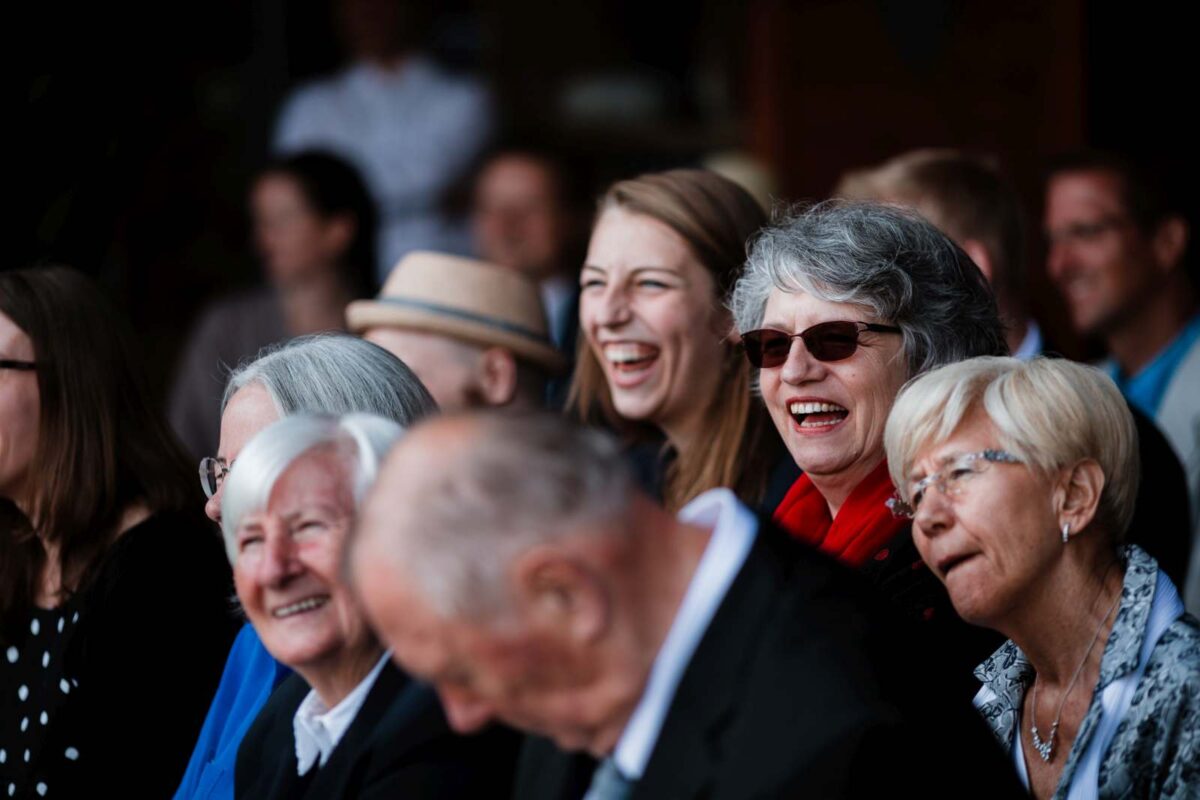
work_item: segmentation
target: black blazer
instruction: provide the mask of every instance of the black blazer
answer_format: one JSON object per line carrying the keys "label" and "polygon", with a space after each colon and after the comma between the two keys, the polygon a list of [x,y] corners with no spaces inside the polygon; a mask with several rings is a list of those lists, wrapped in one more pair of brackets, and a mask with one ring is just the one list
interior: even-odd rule
{"label": "black blazer", "polygon": [[[645,771],[632,796],[635,800],[784,798],[971,797],[1019,797],[1023,794],[1004,755],[968,701],[946,692],[930,669],[915,669],[910,649],[922,647],[922,635],[877,606],[861,578],[764,521],[748,559],[724,598],[682,678]],[[548,740],[530,739],[521,756],[516,795],[523,800],[559,800],[582,797],[594,762],[582,756],[559,753]]]}
{"label": "black blazer", "polygon": [[493,796],[495,785],[507,785],[512,779],[518,739],[511,731],[498,728],[473,736],[459,736],[450,731],[436,694],[427,686],[411,680],[390,661],[382,670],[361,708],[325,765],[298,777],[293,728],[294,714],[310,688],[299,675],[292,675],[277,687],[240,744],[235,771],[235,795],[240,798],[479,798]]}

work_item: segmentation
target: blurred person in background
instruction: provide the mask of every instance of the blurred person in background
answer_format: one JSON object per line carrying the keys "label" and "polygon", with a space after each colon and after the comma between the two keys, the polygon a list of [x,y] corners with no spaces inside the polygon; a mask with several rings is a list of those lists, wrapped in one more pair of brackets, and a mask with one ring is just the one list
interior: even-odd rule
{"label": "blurred person in background", "polygon": [[[370,343],[346,334],[326,334],[298,338],[263,350],[254,360],[242,364],[229,376],[219,408],[221,435],[217,454],[200,460],[200,481],[208,500],[204,511],[211,520],[220,525],[224,479],[246,443],[261,430],[281,418],[302,412],[337,415],[359,412],[377,414],[404,426],[437,409],[432,399],[413,373],[391,354]],[[179,800],[227,800],[233,797],[235,760],[242,738],[276,686],[290,674],[290,669],[276,661],[264,647],[250,624],[243,625],[227,655],[219,686],[212,700],[175,798]]]}
{"label": "blurred person in background", "polygon": [[[1010,350],[1015,358],[1028,359],[1055,349],[1043,339],[1040,327],[1031,315],[1027,284],[1025,223],[1019,197],[991,160],[950,149],[921,149],[902,154],[875,167],[847,173],[836,194],[847,199],[885,202],[913,208],[951,238],[972,258],[993,288]],[[1174,450],[1151,418],[1133,406],[1144,480],[1140,481],[1131,536],[1135,542],[1151,553],[1176,584],[1183,587],[1193,546],[1187,480]]]}
{"label": "blurred person in background", "polygon": [[569,410],[583,421],[605,425],[617,431],[629,445],[644,486],[674,511],[699,494],[716,486],[730,487],[748,506],[775,505],[797,474],[772,425],[769,414],[751,395],[750,369],[732,337],[732,320],[723,302],[742,269],[748,240],[766,223],[765,212],[743,188],[718,174],[702,170],[672,170],[613,183],[602,198],[581,272],[580,326],[583,335],[568,403]]}
{"label": "blurred person in background", "polygon": [[177,780],[220,674],[222,659],[236,628],[228,603],[230,576],[213,535],[199,514],[193,472],[160,413],[152,404],[130,326],[103,298],[99,288],[82,274],[60,266],[0,272],[0,795],[9,797],[166,796]]}
{"label": "blurred person in background", "polygon": [[1189,608],[1200,613],[1200,390],[1200,316],[1195,289],[1186,270],[1190,230],[1180,206],[1155,175],[1122,158],[1106,153],[1084,153],[1060,159],[1048,173],[1043,224],[1048,243],[1047,270],[1064,295],[1073,326],[1080,334],[1101,339],[1110,354],[1103,367],[1131,403],[1155,420],[1170,441],[1187,473],[1195,541],[1185,596]]}
{"label": "blurred person in background", "polygon": [[249,203],[256,245],[268,285],[218,301],[204,313],[186,343],[170,395],[169,415],[174,428],[196,459],[208,454],[216,448],[219,432],[219,406],[226,372],[267,345],[300,335],[345,328],[343,309],[350,300],[372,294],[375,227],[374,207],[360,178],[351,165],[327,153],[305,152],[277,161],[261,171],[252,186]]}
{"label": "blurred person in background", "polygon": [[335,25],[350,62],[340,73],[297,88],[283,106],[275,133],[274,151],[285,154],[312,148],[327,149],[349,160],[362,172],[376,204],[380,221],[376,267],[377,282],[381,284],[394,264],[410,251],[423,249],[465,253],[471,249],[466,229],[449,221],[440,212],[445,191],[464,175],[488,142],[492,126],[491,102],[487,91],[473,79],[448,73],[426,54],[433,6],[418,0],[338,0],[335,10]]}
{"label": "blurred person in background", "polygon": [[[638,489],[619,442],[559,415],[475,412],[431,420],[406,435],[385,464],[349,546],[347,565],[373,622],[399,662],[437,689],[454,729],[470,733],[496,717],[538,735],[525,746],[515,794],[520,800],[759,798],[963,797],[1013,797],[1019,792],[1011,771],[967,700],[953,701],[933,670],[910,658],[908,629],[880,612],[852,574],[753,514],[726,488],[711,489],[674,515]],[[929,742],[938,741],[938,764],[929,764]]]}
{"label": "blurred person in background", "polygon": [[579,269],[585,255],[592,197],[578,166],[557,152],[534,145],[507,144],[492,150],[475,179],[471,207],[471,223],[476,249],[483,260],[518,271],[538,284],[554,344],[568,356],[573,355],[578,325]]}
{"label": "blurred person in background", "polygon": [[510,732],[497,729],[481,736],[465,737],[453,734],[432,688],[412,680],[392,662],[342,575],[343,546],[386,452],[404,431],[392,420],[368,414],[352,414],[337,418],[295,414],[258,433],[244,448],[229,475],[222,505],[222,527],[240,604],[269,653],[296,672],[279,686],[245,735],[237,755],[236,796],[259,798],[400,798],[484,797],[511,782],[518,740]]}
{"label": "blurred person in background", "polygon": [[479,406],[537,408],[545,403],[548,378],[563,374],[564,359],[550,339],[536,284],[522,273],[480,261],[431,252],[415,252],[405,257],[394,269],[377,298],[353,302],[346,311],[350,329],[401,359],[418,376],[442,409],[459,409]]}
{"label": "blurred person in background", "polygon": [[970,670],[996,643],[958,620],[938,580],[923,566],[913,544],[910,521],[896,518],[885,505],[893,491],[883,448],[884,424],[897,392],[907,380],[938,365],[974,356],[1005,353],[1006,345],[994,298],[984,277],[963,250],[916,213],[891,206],[827,202],[776,222],[757,237],[730,301],[748,363],[756,369],[758,391],[796,465],[803,471],[774,510],[775,520],[796,537],[864,574],[900,616],[921,624],[931,641],[914,656],[924,662],[957,665],[966,689]]}
{"label": "blurred person in background", "polygon": [[929,372],[905,387],[894,404],[885,433],[888,461],[902,510],[914,519],[914,538],[924,561],[945,585],[956,609],[966,621],[1001,632],[1010,639],[974,672],[983,685],[975,701],[1034,797],[1195,798],[1200,794],[1200,627],[1185,610],[1173,583],[1144,550],[1125,543],[1139,477],[1135,427],[1126,404],[1111,380],[1098,370],[1061,359],[978,358]]}

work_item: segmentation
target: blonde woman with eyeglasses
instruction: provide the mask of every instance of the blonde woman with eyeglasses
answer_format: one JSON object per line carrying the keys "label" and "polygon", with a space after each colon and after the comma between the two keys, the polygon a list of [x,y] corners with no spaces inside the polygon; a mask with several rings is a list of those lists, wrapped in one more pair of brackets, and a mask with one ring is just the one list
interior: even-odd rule
{"label": "blonde woman with eyeglasses", "polygon": [[1184,609],[1174,585],[1151,556],[1135,545],[1125,545],[1140,473],[1134,421],[1116,386],[1097,370],[1063,360],[978,358],[939,368],[913,381],[898,395],[884,431],[889,467],[898,492],[893,506],[913,517],[913,539],[925,563],[945,585],[956,610],[966,621],[998,631],[1009,640],[974,672],[983,685],[974,701],[1037,798],[1195,798],[1200,794],[1200,628]]}

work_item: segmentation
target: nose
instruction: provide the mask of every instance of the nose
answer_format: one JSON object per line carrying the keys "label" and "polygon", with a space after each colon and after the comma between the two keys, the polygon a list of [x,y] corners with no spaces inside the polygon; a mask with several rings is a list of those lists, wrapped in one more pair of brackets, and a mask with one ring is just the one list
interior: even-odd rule
{"label": "nose", "polygon": [[935,484],[927,488],[914,516],[913,521],[914,526],[925,536],[931,538],[953,526],[953,506],[946,494]]}
{"label": "nose", "polygon": [[443,686],[437,689],[448,721],[452,729],[461,734],[467,734],[480,730],[493,718],[494,712],[490,705],[469,691],[457,688],[448,688]]}
{"label": "nose", "polygon": [[819,380],[825,375],[825,368],[824,363],[813,357],[800,338],[791,340],[787,359],[780,368],[780,379],[785,383],[793,385]]}
{"label": "nose", "polygon": [[283,524],[270,519],[264,525],[263,557],[260,562],[260,581],[265,585],[279,586],[286,583],[293,577],[304,570],[296,555],[296,545],[289,532]]}
{"label": "nose", "polygon": [[594,320],[599,326],[608,327],[617,327],[629,321],[630,317],[630,310],[626,293],[620,286],[610,285],[604,289],[603,295],[595,299]]}
{"label": "nose", "polygon": [[1046,259],[1047,273],[1053,281],[1061,281],[1069,270],[1073,260],[1071,246],[1067,242],[1051,240],[1048,246]]}
{"label": "nose", "polygon": [[221,503],[223,496],[223,481],[218,486],[217,491],[207,501],[204,507],[204,512],[208,518],[219,525],[221,524]]}

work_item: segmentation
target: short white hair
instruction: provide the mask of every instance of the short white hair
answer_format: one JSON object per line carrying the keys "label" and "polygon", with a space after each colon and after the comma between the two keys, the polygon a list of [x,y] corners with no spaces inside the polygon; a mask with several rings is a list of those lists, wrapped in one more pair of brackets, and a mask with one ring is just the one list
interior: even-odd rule
{"label": "short white hair", "polygon": [[904,501],[914,460],[921,450],[948,440],[970,414],[981,409],[996,428],[1001,446],[1044,475],[1088,458],[1097,462],[1106,478],[1095,520],[1115,542],[1122,539],[1132,519],[1140,474],[1137,432],[1128,404],[1112,381],[1100,370],[1064,359],[1038,358],[1024,362],[1013,358],[981,357],[943,366],[909,382],[899,393],[887,421],[884,438],[890,473]]}
{"label": "short white hair", "polygon": [[357,510],[377,476],[383,458],[405,430],[396,422],[374,414],[353,413],[338,417],[323,415],[299,414],[279,420],[255,435],[240,453],[226,480],[222,506],[222,530],[230,563],[236,562],[236,533],[245,515],[264,509],[275,484],[297,459],[315,448],[327,445],[344,448],[350,472],[347,476]]}

